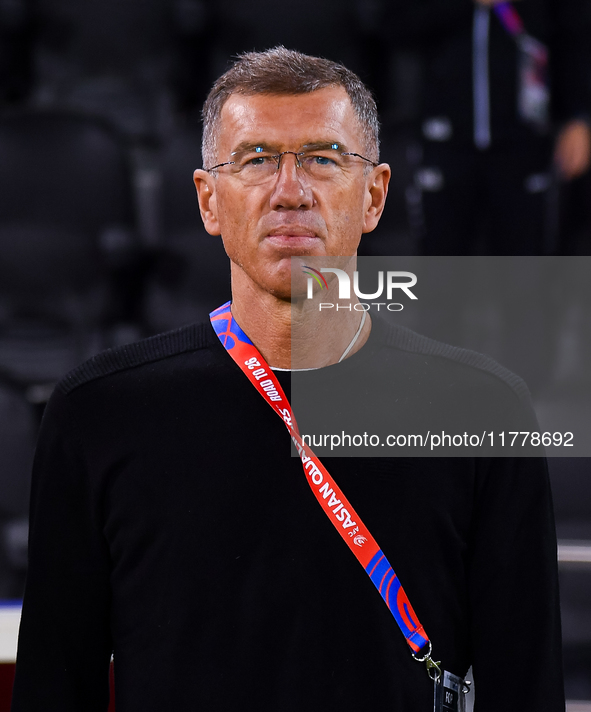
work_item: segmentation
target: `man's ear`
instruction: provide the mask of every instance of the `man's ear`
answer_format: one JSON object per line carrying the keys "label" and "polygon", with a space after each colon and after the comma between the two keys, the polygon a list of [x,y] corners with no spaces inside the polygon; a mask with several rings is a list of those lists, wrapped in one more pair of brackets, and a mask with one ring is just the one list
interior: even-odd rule
{"label": "man's ear", "polygon": [[374,168],[368,178],[363,227],[362,233],[368,233],[374,230],[378,223],[384,209],[391,174],[391,170],[388,164],[383,163]]}
{"label": "man's ear", "polygon": [[204,226],[207,232],[212,235],[217,236],[221,234],[218,218],[217,210],[216,189],[215,179],[208,172],[198,168],[194,173],[193,177],[197,193],[200,211]]}

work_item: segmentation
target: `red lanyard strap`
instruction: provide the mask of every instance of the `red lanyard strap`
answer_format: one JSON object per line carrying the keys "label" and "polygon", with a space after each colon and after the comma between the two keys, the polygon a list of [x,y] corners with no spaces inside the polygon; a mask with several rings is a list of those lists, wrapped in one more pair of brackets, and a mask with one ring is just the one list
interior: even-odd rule
{"label": "red lanyard strap", "polygon": [[524,24],[520,15],[510,2],[502,2],[494,5],[494,11],[508,33],[515,37],[523,35],[525,31]]}
{"label": "red lanyard strap", "polygon": [[[253,344],[234,319],[228,302],[210,314],[212,326],[226,350],[264,399],[283,420],[299,453],[308,482],[318,502],[335,528],[371,579],[394,617],[410,648],[414,658],[425,663],[432,679],[438,679],[441,673],[438,666],[431,658],[431,642],[419,621],[399,580],[384,554],[371,534],[320,460],[302,440],[291,407],[276,376]],[[427,646],[428,652],[420,658],[417,654]]]}

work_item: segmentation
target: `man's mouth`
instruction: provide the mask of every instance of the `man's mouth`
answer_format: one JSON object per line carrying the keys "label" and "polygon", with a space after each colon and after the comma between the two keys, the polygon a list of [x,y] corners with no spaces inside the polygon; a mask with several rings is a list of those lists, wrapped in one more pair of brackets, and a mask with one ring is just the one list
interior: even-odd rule
{"label": "man's mouth", "polygon": [[312,228],[301,226],[280,226],[269,231],[265,238],[268,242],[277,247],[281,247],[291,249],[308,249],[318,244],[320,238]]}
{"label": "man's mouth", "polygon": [[267,237],[278,237],[276,236],[285,237],[307,237],[314,238],[318,237],[315,231],[308,227],[292,226],[281,226],[271,230],[267,233]]}
{"label": "man's mouth", "polygon": [[268,235],[264,240],[275,248],[293,254],[299,254],[303,255],[308,254],[319,244],[320,238],[313,234],[276,233],[278,234]]}

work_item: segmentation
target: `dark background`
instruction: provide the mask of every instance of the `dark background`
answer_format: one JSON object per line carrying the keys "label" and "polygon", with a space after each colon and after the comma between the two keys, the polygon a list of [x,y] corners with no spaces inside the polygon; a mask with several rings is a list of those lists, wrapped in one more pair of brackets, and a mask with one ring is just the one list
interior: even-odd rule
{"label": "dark background", "polygon": [[[364,238],[360,252],[367,255],[417,255],[425,235],[424,188],[416,178],[424,167],[425,144],[420,130],[426,106],[433,105],[432,52],[439,48],[453,67],[453,52],[469,37],[473,3],[463,0],[401,3],[397,0],[304,0],[293,4],[257,0],[0,0],[0,599],[20,598],[25,573],[29,471],[39,419],[53,384],[71,368],[97,351],[203,318],[229,296],[228,264],[218,238],[209,237],[201,227],[191,175],[201,165],[199,109],[211,84],[238,52],[280,45],[341,61],[358,73],[374,92],[382,119],[382,157],[394,169],[387,208],[377,232]],[[534,396],[556,404],[556,383],[576,395],[589,386],[589,314],[567,290],[542,307],[532,298],[531,321],[541,334],[547,318],[558,337],[555,355],[528,377]],[[569,116],[565,107],[580,98],[574,116],[588,120],[591,68],[582,46],[591,36],[591,1],[559,0],[566,9],[561,32],[551,33],[555,96],[560,97],[546,145]],[[591,700],[591,569],[583,564],[561,563],[568,698]],[[544,205],[544,239],[539,254],[588,255],[591,245],[591,184],[588,174],[568,184],[554,178]],[[591,541],[591,469],[588,460],[556,460],[551,464],[560,539]],[[488,352],[503,362],[515,323],[494,308],[474,324],[467,309],[462,328],[450,337],[439,334],[435,313],[430,314],[429,334]],[[475,216],[469,237],[470,254],[493,254],[488,215],[467,193],[460,209]],[[486,177],[497,187],[509,184],[519,147],[509,142],[502,146],[508,159]],[[523,0],[516,5],[535,23],[554,3],[544,0]],[[572,277],[574,283],[588,281],[587,262],[581,262]],[[513,241],[515,255],[527,249],[518,236]],[[497,27],[498,42],[509,44]]]}

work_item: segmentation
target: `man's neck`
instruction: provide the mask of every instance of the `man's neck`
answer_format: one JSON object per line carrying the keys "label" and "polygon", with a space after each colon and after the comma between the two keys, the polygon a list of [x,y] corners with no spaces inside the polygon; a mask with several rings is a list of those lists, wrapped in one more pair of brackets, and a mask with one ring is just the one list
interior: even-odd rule
{"label": "man's neck", "polygon": [[[365,344],[371,330],[371,321],[368,314],[359,334],[363,312],[350,307],[350,301],[344,309],[319,310],[317,303],[313,305],[305,299],[291,301],[278,298],[250,284],[239,284],[233,279],[232,315],[271,367],[286,369],[318,368],[338,363],[354,338],[354,344],[345,357],[349,358]],[[326,295],[326,302],[338,303],[335,296]]]}

